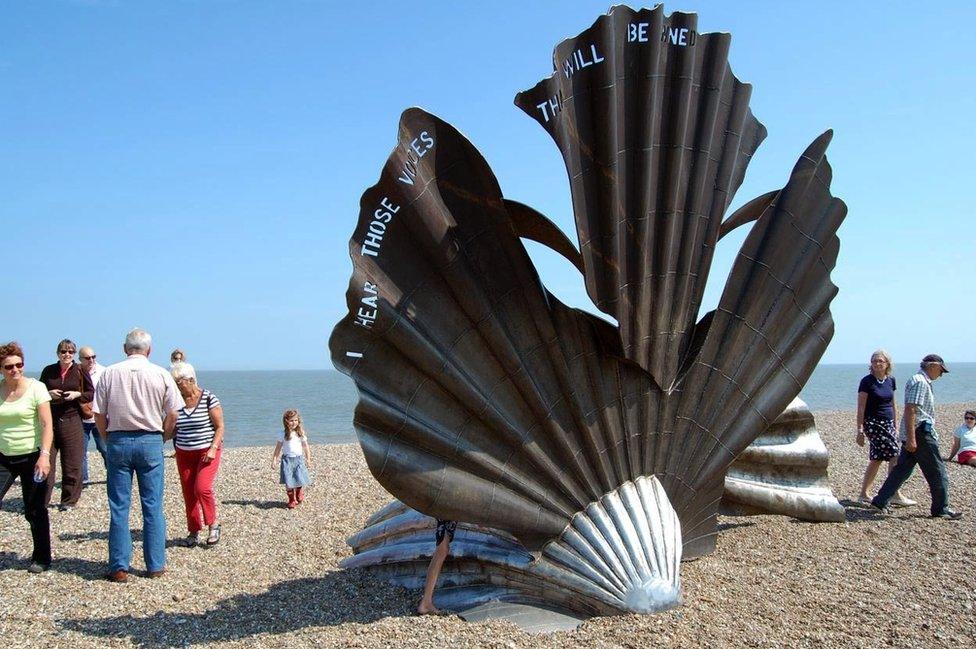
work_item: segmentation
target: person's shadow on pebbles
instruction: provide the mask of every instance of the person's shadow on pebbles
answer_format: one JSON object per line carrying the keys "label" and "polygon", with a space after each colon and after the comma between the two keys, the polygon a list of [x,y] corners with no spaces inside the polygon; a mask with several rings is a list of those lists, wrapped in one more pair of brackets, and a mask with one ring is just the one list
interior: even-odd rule
{"label": "person's shadow on pebbles", "polygon": [[245,507],[253,507],[264,510],[279,509],[287,509],[287,505],[285,501],[279,500],[222,500],[220,504],[229,505],[235,505]]}
{"label": "person's shadow on pebbles", "polygon": [[311,627],[334,626],[346,623],[370,623],[388,617],[412,616],[416,599],[407,590],[379,581],[362,570],[337,570],[316,578],[303,578],[277,583],[261,594],[245,593],[215,602],[209,609],[201,613],[179,612],[158,612],[147,617],[118,616],[95,619],[64,619],[59,622],[60,628],[106,639],[126,639],[139,646],[164,647],[182,647],[204,642],[239,641],[264,633],[288,633]]}

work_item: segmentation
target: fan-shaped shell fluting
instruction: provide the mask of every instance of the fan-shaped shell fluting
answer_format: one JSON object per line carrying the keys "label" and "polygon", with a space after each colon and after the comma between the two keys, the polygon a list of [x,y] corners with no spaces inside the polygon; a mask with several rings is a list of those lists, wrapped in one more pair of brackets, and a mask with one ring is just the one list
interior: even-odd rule
{"label": "fan-shaped shell fluting", "polygon": [[687,369],[671,391],[663,391],[644,370],[624,358],[617,329],[596,317],[564,306],[544,289],[517,234],[531,229],[541,240],[558,240],[550,225],[532,227],[532,211],[521,210],[516,224],[488,166],[470,143],[448,124],[418,109],[409,109],[401,119],[400,142],[389,159],[378,184],[364,193],[360,221],[349,247],[355,268],[347,296],[349,315],[338,324],[329,343],[334,363],[354,379],[361,394],[354,421],[370,470],[385,488],[415,509],[431,515],[506,530],[533,551],[559,536],[577,513],[625,483],[646,475],[659,478],[681,520],[685,557],[712,551],[726,467],[774,420],[804,384],[832,334],[829,303],[837,289],[828,280],[839,247],[835,234],[846,208],[829,194],[830,171],[824,156],[829,132],[808,147],[786,186],[763,206],[735,263],[718,309],[699,322]]}
{"label": "fan-shaped shell fluting", "polygon": [[544,548],[542,556],[544,560],[536,570],[543,572],[563,572],[562,581],[570,582],[580,581],[578,589],[606,601],[623,611],[645,613],[664,610],[678,604],[680,600],[681,533],[679,520],[657,478],[640,477],[636,481],[625,483],[576,515],[561,536]]}
{"label": "fan-shaped shell fluting", "polygon": [[722,506],[724,510],[740,514],[780,514],[811,521],[842,522],[846,520],[844,508],[833,495],[828,480],[827,470],[829,458],[828,452],[818,433],[813,415],[801,399],[796,398],[765,432],[740,454],[727,472]]}
{"label": "fan-shaped shell fluting", "polygon": [[[824,154],[832,133],[828,131],[816,139],[799,158],[788,183],[756,220],[735,261],[717,309],[707,315],[699,326],[701,342],[695,344],[694,362],[679,384],[681,395],[675,425],[676,435],[659,441],[669,448],[654,447],[649,453],[681,467],[679,471],[668,470],[662,481],[669,492],[685,483],[701,486],[692,498],[679,504],[673,497],[685,534],[685,553],[698,534],[714,536],[715,511],[723,488],[723,480],[713,481],[785,409],[806,382],[834,334],[829,305],[838,289],[829,279],[840,247],[836,232],[847,212],[845,204],[829,194],[831,171]],[[672,484],[669,475],[682,476]]]}
{"label": "fan-shaped shell fluting", "polygon": [[670,390],[687,358],[721,222],[751,158],[767,132],[748,107],[752,87],[736,79],[728,63],[729,33],[698,34],[696,14],[676,13],[666,16],[661,5],[652,10],[615,6],[580,35],[562,42],[554,51],[554,75],[516,97],[516,104],[543,126],[560,148],[568,171],[588,293],[598,308],[617,319],[625,355],[648,370],[663,390]]}
{"label": "fan-shaped shell fluting", "polygon": [[[681,533],[678,518],[657,478],[642,477],[625,483],[576,514],[562,534],[544,547],[536,559],[504,531],[461,523],[444,568],[438,603],[462,611],[491,599],[527,604],[544,603],[579,616],[627,612],[653,612],[669,608],[680,602]],[[434,520],[395,501],[372,518],[372,523],[347,541],[356,554],[343,562],[345,568],[366,568],[413,589],[422,586],[432,549]]]}
{"label": "fan-shaped shell fluting", "polygon": [[350,246],[355,269],[347,296],[349,315],[336,327],[330,342],[334,364],[354,378],[361,393],[354,423],[373,476],[403,501],[426,514],[507,529],[532,549],[559,535],[575,513],[614,488],[647,472],[649,462],[640,443],[658,389],[645,373],[621,357],[616,331],[605,322],[562,305],[544,290],[516,233],[493,175],[477,151],[453,127],[418,109],[410,109],[401,119],[400,144],[391,156],[377,185],[364,193],[360,221]]}

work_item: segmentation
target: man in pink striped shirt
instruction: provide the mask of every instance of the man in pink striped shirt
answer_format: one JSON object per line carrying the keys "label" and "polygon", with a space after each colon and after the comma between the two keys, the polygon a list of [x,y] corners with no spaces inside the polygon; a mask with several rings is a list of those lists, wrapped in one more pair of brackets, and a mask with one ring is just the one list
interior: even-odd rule
{"label": "man in pink striped shirt", "polygon": [[137,477],[143,516],[143,547],[147,573],[151,579],[165,574],[165,553],[166,525],[162,507],[164,478],[163,442],[172,437],[177,412],[184,402],[169,372],[149,362],[152,340],[149,333],[141,329],[134,329],[125,338],[124,349],[128,358],[105,369],[96,388],[95,400],[96,422],[106,446],[107,488],[110,511],[108,580],[119,582],[127,582],[132,549],[129,515],[133,472]]}

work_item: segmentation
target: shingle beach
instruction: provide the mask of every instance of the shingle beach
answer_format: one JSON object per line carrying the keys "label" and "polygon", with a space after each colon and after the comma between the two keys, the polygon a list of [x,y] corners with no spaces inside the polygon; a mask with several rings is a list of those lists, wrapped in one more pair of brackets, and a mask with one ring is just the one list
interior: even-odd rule
{"label": "shingle beach", "polygon": [[[133,551],[133,574],[125,585],[105,581],[108,516],[104,482],[87,487],[76,511],[51,513],[55,563],[47,574],[28,575],[30,537],[16,484],[0,507],[0,637],[11,647],[163,646],[414,647],[458,647],[849,646],[972,646],[976,619],[976,469],[949,464],[951,505],[966,514],[959,522],[928,519],[928,490],[918,470],[903,491],[920,503],[887,519],[854,504],[867,455],[853,443],[854,413],[815,412],[817,426],[831,454],[830,481],[835,494],[847,508],[846,524],[814,524],[776,516],[723,517],[716,553],[682,565],[684,606],[660,615],[594,618],[571,632],[532,636],[507,623],[470,624],[456,617],[418,617],[412,614],[420,593],[392,586],[360,572],[339,570],[338,563],[351,553],[344,540],[360,528],[368,515],[391,499],[369,474],[358,445],[313,445],[314,485],[302,507],[290,512],[270,461],[272,448],[226,448],[217,486],[224,537],[216,548],[180,548],[186,527],[174,460],[167,459],[165,507],[168,525],[167,575],[159,579],[144,579],[140,544]],[[940,443],[944,455],[951,446],[951,434],[969,403],[938,407]],[[92,454],[93,479],[104,480],[98,457]],[[132,528],[142,527],[137,505],[133,507]]]}

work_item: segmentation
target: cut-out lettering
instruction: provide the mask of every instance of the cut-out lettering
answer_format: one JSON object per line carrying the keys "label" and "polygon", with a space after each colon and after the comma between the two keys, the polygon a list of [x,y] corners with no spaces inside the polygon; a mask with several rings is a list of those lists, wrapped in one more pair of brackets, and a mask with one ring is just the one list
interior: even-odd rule
{"label": "cut-out lettering", "polygon": [[369,224],[361,248],[361,255],[378,256],[382,245],[382,241],[387,229],[389,223],[393,217],[399,210],[400,206],[391,203],[387,197],[383,197],[380,202],[380,207],[375,210],[373,219]]}

